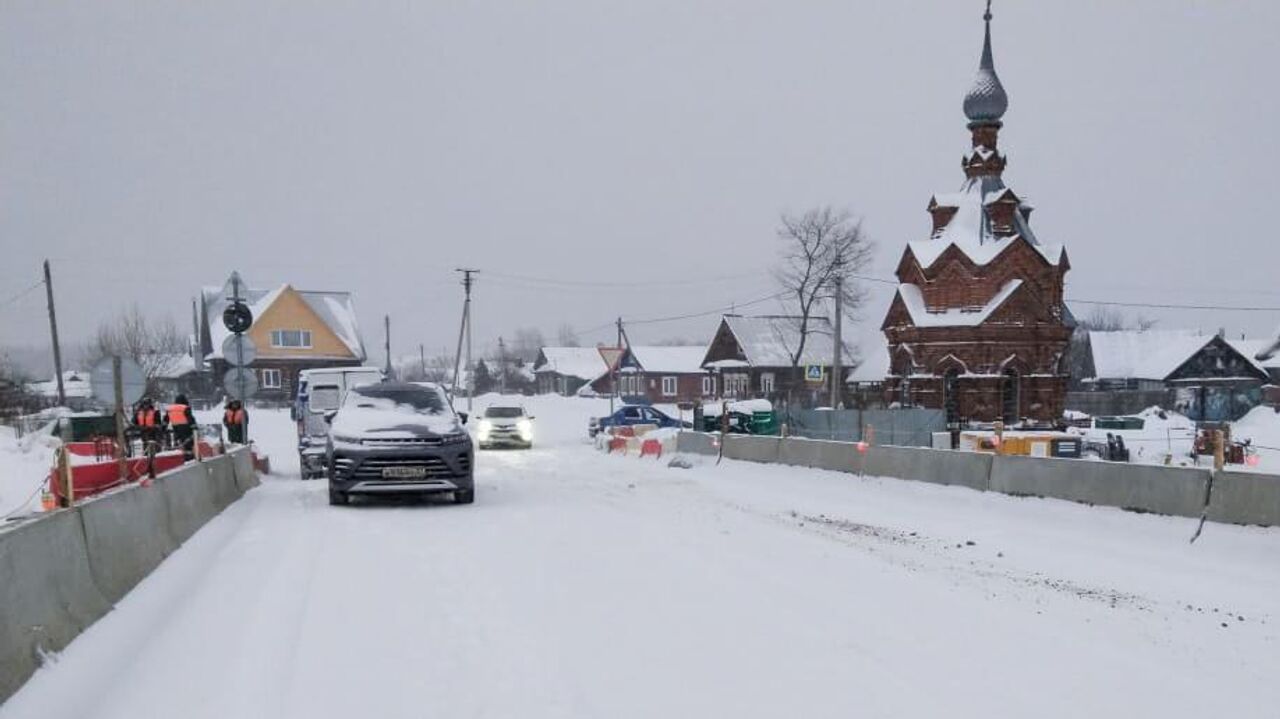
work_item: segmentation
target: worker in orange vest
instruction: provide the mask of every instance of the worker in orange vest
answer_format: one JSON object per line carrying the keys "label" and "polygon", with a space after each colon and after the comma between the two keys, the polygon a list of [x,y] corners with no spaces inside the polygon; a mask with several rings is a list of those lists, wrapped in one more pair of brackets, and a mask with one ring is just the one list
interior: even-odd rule
{"label": "worker in orange vest", "polygon": [[173,403],[168,406],[166,414],[167,422],[170,428],[175,446],[181,447],[188,458],[194,457],[193,448],[195,421],[190,405],[184,394],[178,394],[175,398]]}
{"label": "worker in orange vest", "polygon": [[223,423],[227,430],[227,436],[229,443],[244,444],[247,425],[247,412],[240,401],[232,399],[228,401],[225,407]]}
{"label": "worker in orange vest", "polygon": [[153,400],[149,397],[143,397],[136,406],[133,425],[139,430],[139,434],[144,444],[144,451],[147,444],[154,443],[158,444],[162,435],[164,421],[162,415],[155,407]]}

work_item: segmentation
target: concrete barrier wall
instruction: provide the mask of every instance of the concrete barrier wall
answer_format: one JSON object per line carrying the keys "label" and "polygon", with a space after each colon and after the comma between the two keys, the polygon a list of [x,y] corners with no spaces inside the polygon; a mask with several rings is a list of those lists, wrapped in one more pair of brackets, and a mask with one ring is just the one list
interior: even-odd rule
{"label": "concrete barrier wall", "polygon": [[958,485],[981,491],[988,491],[993,455],[984,453],[883,446],[871,446],[865,454],[865,474],[921,481],[945,485]]}
{"label": "concrete barrier wall", "polygon": [[1203,512],[1210,473],[1208,469],[1182,468],[1082,460],[1051,459],[1014,456],[994,456],[990,477],[990,490],[1007,494],[1061,498],[1078,502],[1175,516],[1198,517]]}
{"label": "concrete barrier wall", "polygon": [[202,525],[258,483],[248,450],[240,449],[230,455],[182,467],[157,478],[151,487],[132,486],[88,501],[72,509],[57,511],[0,532],[0,703],[13,694],[40,665],[42,653],[59,651],[111,608]]}
{"label": "concrete barrier wall", "polygon": [[1253,524],[1267,526],[1280,526],[1280,476],[1249,473],[1223,471],[1214,475],[1208,518],[1215,521],[1242,524]]}
{"label": "concrete barrier wall", "polygon": [[718,455],[718,449],[715,445],[715,435],[709,433],[682,431],[677,435],[677,451],[683,453],[705,455]]}
{"label": "concrete barrier wall", "polygon": [[780,461],[779,452],[780,438],[768,436],[728,435],[725,439],[724,456],[728,458],[754,462],[771,463],[776,463]]}

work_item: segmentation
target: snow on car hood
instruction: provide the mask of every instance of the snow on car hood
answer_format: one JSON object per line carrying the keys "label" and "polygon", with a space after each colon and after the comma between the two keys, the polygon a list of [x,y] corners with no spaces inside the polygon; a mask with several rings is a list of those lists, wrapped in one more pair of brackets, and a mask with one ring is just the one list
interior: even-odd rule
{"label": "snow on car hood", "polygon": [[331,434],[354,437],[379,437],[389,439],[400,439],[434,435],[444,435],[462,432],[462,426],[455,416],[449,412],[434,414],[414,413],[374,408],[348,406],[341,409],[332,421]]}

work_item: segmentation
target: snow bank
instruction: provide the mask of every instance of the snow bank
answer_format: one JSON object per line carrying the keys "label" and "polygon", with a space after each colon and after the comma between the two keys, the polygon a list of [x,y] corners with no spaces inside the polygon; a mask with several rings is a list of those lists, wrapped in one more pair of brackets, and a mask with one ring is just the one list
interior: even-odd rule
{"label": "snow bank", "polygon": [[1232,424],[1232,439],[1236,441],[1249,440],[1257,450],[1259,459],[1258,464],[1251,468],[1257,471],[1271,473],[1280,473],[1280,413],[1270,407],[1260,406],[1253,409],[1241,419]]}
{"label": "snow bank", "polygon": [[0,425],[0,517],[15,515],[38,510],[40,505],[39,492],[52,464],[55,448],[59,443],[51,437],[52,422],[40,430],[18,439],[14,428]]}

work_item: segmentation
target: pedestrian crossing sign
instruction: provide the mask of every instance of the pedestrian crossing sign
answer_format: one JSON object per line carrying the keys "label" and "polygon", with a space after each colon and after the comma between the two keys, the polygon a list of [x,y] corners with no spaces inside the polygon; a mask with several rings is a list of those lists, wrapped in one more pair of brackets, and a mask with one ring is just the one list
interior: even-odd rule
{"label": "pedestrian crossing sign", "polygon": [[805,378],[806,382],[820,383],[824,381],[824,373],[822,365],[807,365],[806,367]]}

